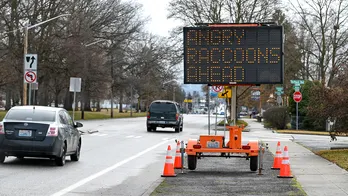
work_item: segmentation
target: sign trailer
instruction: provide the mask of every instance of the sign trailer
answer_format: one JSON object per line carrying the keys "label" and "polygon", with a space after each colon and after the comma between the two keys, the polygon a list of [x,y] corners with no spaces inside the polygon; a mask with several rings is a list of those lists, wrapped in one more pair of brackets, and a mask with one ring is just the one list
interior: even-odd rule
{"label": "sign trailer", "polygon": [[[210,135],[210,123],[208,115],[209,135],[200,135],[199,139],[189,139],[185,150],[188,160],[188,169],[195,170],[197,163],[197,159],[201,157],[235,157],[246,158],[250,160],[250,170],[255,171],[263,166],[259,160],[259,155],[262,161],[261,152],[262,146],[257,140],[242,144],[242,131],[244,127],[235,125],[236,103],[236,86],[241,85],[282,84],[284,79],[283,68],[283,27],[275,24],[264,24],[260,23],[246,24],[245,23],[239,24],[224,23],[220,24],[202,24],[196,27],[183,27],[184,47],[184,84],[205,84],[209,86],[213,86],[214,91],[220,93],[220,96],[227,97],[232,96],[231,101],[231,120],[232,118],[235,126],[226,126],[229,130],[229,141],[225,142],[225,130],[223,135],[217,135],[216,130],[214,135]],[[222,91],[222,86],[231,88]]]}

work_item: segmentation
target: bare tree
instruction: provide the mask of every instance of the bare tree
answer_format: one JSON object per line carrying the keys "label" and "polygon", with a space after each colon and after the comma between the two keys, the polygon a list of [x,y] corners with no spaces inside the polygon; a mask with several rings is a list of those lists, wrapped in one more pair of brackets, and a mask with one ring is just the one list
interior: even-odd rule
{"label": "bare tree", "polygon": [[[315,0],[311,0],[304,3],[297,1],[297,4],[290,2],[295,13],[299,18],[296,23],[300,29],[308,33],[310,41],[307,42],[302,39],[303,43],[310,43],[305,48],[303,45],[302,49],[307,53],[307,63],[311,63],[305,67],[309,71],[309,66],[317,68],[315,73],[318,73],[318,77],[323,85],[332,86],[332,81],[336,76],[341,65],[347,60],[346,55],[346,50],[348,34],[347,35],[348,13],[348,3],[343,0],[331,0],[327,1]],[[313,47],[307,48],[309,47],[313,41]]]}
{"label": "bare tree", "polygon": [[235,23],[265,22],[269,20],[272,13],[279,8],[276,6],[280,4],[279,0],[229,0],[226,4],[225,10],[228,12],[228,17],[229,15],[228,21]]}

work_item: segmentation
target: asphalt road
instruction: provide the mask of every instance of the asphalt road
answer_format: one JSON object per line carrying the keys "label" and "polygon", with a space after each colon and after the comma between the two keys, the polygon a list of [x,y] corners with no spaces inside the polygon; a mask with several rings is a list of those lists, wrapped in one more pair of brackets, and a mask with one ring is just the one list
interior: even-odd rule
{"label": "asphalt road", "polygon": [[182,133],[175,133],[173,129],[161,129],[157,132],[147,133],[145,125],[145,118],[136,118],[105,120],[83,121],[84,126],[81,130],[86,132],[91,131],[96,133],[83,135],[81,157],[79,162],[70,162],[69,157],[65,166],[61,167],[55,166],[53,161],[42,159],[28,159],[20,160],[13,157],[7,158],[4,164],[0,166],[0,184],[1,196],[13,195],[24,196],[30,195],[45,196],[50,195],[54,196],[69,195],[141,195],[150,190],[157,185],[163,170],[163,165],[168,143],[175,150],[175,139],[180,139],[197,138],[199,134],[206,133],[207,128],[207,116],[199,115],[185,115],[184,124],[184,129]]}
{"label": "asphalt road", "polygon": [[[83,121],[84,125],[82,130],[86,132],[91,131],[96,133],[83,135],[81,157],[80,162],[70,162],[68,157],[67,164],[63,167],[59,167],[55,166],[53,161],[42,159],[27,159],[21,160],[14,158],[7,158],[5,164],[0,165],[0,196],[20,196],[35,195],[39,196],[82,195],[125,195],[129,196],[148,195],[164,179],[159,176],[161,176],[166,153],[167,145],[171,144],[174,153],[176,145],[174,141],[176,139],[187,141],[190,138],[198,138],[200,134],[208,134],[207,123],[208,125],[207,115],[184,115],[184,129],[182,133],[175,133],[173,129],[160,129],[156,132],[147,133],[145,125],[145,118],[136,118],[105,120]],[[243,141],[247,141],[251,139],[262,139],[265,141],[287,141],[293,139],[304,141],[314,136],[307,136],[283,134],[278,134],[271,131],[262,133],[252,129],[250,132],[243,133]],[[241,165],[237,161],[245,162],[244,158],[223,160],[225,165]],[[235,168],[240,174],[249,179],[251,184],[254,183],[250,175],[254,176],[254,173]],[[207,157],[208,161],[203,163],[199,163],[198,168],[204,169],[204,164],[215,164],[214,161],[218,161],[218,158],[209,160]],[[322,141],[329,141],[329,137],[322,137]],[[212,116],[211,123],[215,122],[214,116]],[[236,182],[233,178],[227,180]],[[212,126],[211,133],[215,134]],[[263,183],[270,183],[266,179]],[[206,165],[206,169],[209,170],[209,165]],[[215,172],[222,171],[216,168]],[[232,182],[228,182],[230,187]],[[229,170],[230,173],[235,170]],[[223,181],[227,179],[222,178]]]}

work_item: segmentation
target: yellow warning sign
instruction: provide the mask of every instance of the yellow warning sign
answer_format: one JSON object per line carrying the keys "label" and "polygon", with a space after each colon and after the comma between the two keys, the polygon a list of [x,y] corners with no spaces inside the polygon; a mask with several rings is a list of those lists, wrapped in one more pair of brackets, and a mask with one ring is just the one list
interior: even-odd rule
{"label": "yellow warning sign", "polygon": [[192,99],[185,99],[184,102],[187,103],[192,103]]}
{"label": "yellow warning sign", "polygon": [[218,95],[219,98],[231,98],[232,96],[232,90],[231,89],[227,87],[228,88],[225,87],[223,91],[224,92],[219,92]]}

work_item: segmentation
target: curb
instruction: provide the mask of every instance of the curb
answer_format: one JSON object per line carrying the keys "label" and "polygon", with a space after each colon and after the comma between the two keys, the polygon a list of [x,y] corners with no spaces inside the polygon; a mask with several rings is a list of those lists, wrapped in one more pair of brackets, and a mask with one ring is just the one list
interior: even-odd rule
{"label": "curb", "polygon": [[344,146],[340,147],[330,147],[330,150],[347,150],[348,148],[348,146]]}

